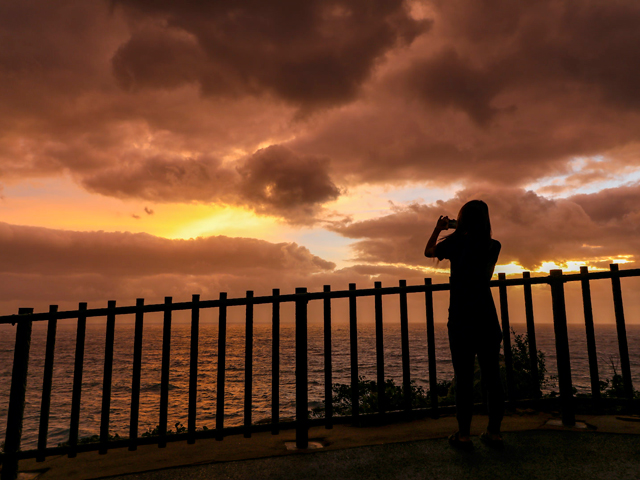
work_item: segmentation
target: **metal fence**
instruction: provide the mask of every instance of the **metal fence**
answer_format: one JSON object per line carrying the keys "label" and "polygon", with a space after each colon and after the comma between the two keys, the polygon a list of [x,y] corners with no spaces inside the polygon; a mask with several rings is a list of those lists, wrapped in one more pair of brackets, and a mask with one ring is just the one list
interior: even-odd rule
{"label": "metal fence", "polygon": [[[378,419],[401,415],[404,419],[419,414],[437,416],[441,409],[438,405],[433,302],[433,292],[450,290],[450,284],[435,284],[427,277],[422,285],[408,285],[402,279],[397,287],[383,287],[376,281],[374,288],[358,289],[351,283],[348,290],[332,291],[328,284],[319,292],[308,292],[306,288],[296,288],[295,294],[281,295],[278,289],[273,289],[272,295],[255,297],[249,290],[243,298],[228,298],[224,291],[216,300],[202,300],[194,294],[191,302],[173,303],[171,297],[166,297],[163,304],[145,305],[144,299],[138,299],[135,306],[116,306],[116,301],[109,301],[107,308],[87,309],[87,303],[80,303],[77,310],[61,311],[53,304],[47,313],[34,313],[32,308],[20,308],[18,315],[0,316],[0,324],[17,324],[2,473],[2,480],[16,478],[19,459],[32,458],[43,461],[46,456],[65,454],[73,458],[78,452],[96,450],[105,455],[110,448],[128,447],[132,451],[142,444],[156,444],[162,448],[169,441],[185,440],[191,444],[200,438],[223,439],[225,435],[242,433],[249,438],[253,432],[270,431],[274,434],[285,428],[296,428],[296,447],[307,448],[309,425],[322,424],[329,429],[336,422],[358,422],[363,416],[359,410],[357,310],[357,297],[374,297],[376,339]],[[565,425],[575,424],[575,403],[572,387],[564,288],[566,282],[581,282],[592,394],[589,401],[598,406],[601,399],[590,288],[590,280],[611,279],[621,365],[626,405],[633,405],[634,397],[620,282],[621,277],[640,277],[640,269],[618,271],[618,265],[612,264],[609,271],[589,272],[582,266],[579,274],[563,275],[562,270],[552,270],[549,276],[533,277],[525,271],[521,278],[506,279],[503,273],[490,286],[498,288],[503,337],[508,402],[513,406],[518,400],[514,380],[508,302],[508,286],[523,286],[533,398],[540,399],[532,291],[532,285],[548,284],[551,291],[562,419]],[[69,439],[66,446],[49,447],[47,443],[57,322],[62,319],[77,319],[77,325]],[[99,443],[78,443],[86,329],[86,322],[89,317],[106,317],[106,333]],[[160,401],[158,415],[159,435],[141,438],[138,431],[142,359],[142,341],[145,313],[163,312],[163,330]],[[115,323],[118,316],[135,314],[129,434],[129,439],[110,440],[109,435]],[[167,435],[172,314],[176,311],[191,311],[191,323],[187,434]],[[224,427],[225,372],[227,308],[244,305],[246,322],[245,349],[244,422],[242,427]],[[215,429],[204,431],[196,430],[198,375],[198,349],[200,313],[203,309],[218,309],[218,334],[216,424]],[[270,304],[272,308],[272,408],[271,424],[252,424],[253,332],[254,305]],[[349,316],[352,411],[350,417],[334,417],[332,405],[332,299],[348,298]],[[32,326],[36,321],[48,321],[37,449],[21,451],[20,447]],[[424,293],[431,407],[425,409],[412,409],[407,298],[408,293]],[[385,390],[382,295],[397,295],[399,299],[401,336],[403,411],[388,413]],[[307,302],[323,301],[325,413],[324,419],[308,419]],[[287,302],[295,303],[296,420],[292,422],[280,422],[280,305]]]}

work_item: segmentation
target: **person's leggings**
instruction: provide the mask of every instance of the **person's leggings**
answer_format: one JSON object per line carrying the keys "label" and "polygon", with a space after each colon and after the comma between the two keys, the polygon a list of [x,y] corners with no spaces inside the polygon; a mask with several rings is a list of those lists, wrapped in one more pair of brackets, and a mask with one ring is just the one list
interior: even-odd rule
{"label": "person's leggings", "polygon": [[454,371],[456,379],[456,390],[455,394],[458,425],[461,436],[468,436],[470,432],[474,399],[473,394],[474,371],[475,357],[477,355],[480,367],[482,384],[487,394],[487,406],[489,418],[488,430],[493,433],[499,433],[504,411],[504,394],[500,377],[499,361],[500,343],[495,341],[481,341],[480,339],[462,338],[449,334],[450,346]]}

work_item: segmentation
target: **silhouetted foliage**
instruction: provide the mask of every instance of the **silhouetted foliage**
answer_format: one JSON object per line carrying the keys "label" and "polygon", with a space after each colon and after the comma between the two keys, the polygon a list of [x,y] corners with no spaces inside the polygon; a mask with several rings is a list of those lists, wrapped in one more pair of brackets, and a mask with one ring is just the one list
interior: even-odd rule
{"label": "silhouetted foliage", "polygon": [[[533,378],[529,345],[529,338],[528,334],[517,334],[512,328],[513,340],[511,347],[513,370],[513,375],[515,386],[515,390],[517,398],[524,399],[534,398],[536,389],[543,390],[548,384],[550,379],[556,378],[551,376],[547,379],[547,374],[545,354],[539,350],[537,352],[537,360],[538,378]],[[501,369],[506,372],[504,364],[502,364]]]}
{"label": "silhouetted foliage", "polygon": [[[91,435],[93,436],[82,437],[77,440],[77,445],[80,445],[94,443],[100,443],[100,435]],[[117,434],[113,435],[109,434],[108,441],[115,441],[123,439],[123,437],[121,437]],[[64,447],[69,446],[69,441],[63,442],[58,444],[59,447]]]}
{"label": "silhouetted foliage", "polygon": [[[175,433],[173,430],[169,429],[166,434],[169,435],[180,434],[187,433],[187,427],[183,426],[180,422],[175,422]],[[156,425],[154,429],[149,428],[146,432],[142,433],[141,437],[151,437],[160,435],[160,426]]]}
{"label": "silhouetted foliage", "polygon": [[[611,355],[609,361],[613,371],[613,378],[600,381],[600,390],[603,397],[610,398],[626,398],[626,394],[622,375],[618,374],[615,361]],[[640,399],[640,391],[634,389],[633,394],[634,399]]]}
{"label": "silhouetted foliage", "polygon": [[[167,430],[166,435],[170,436],[171,435],[184,434],[188,432],[187,427],[183,426],[180,422],[175,422],[175,431],[171,429]],[[78,445],[94,443],[100,443],[100,435],[91,435],[93,436],[82,437],[78,439]],[[146,432],[142,433],[140,437],[155,437],[160,435],[160,426],[157,425],[153,428],[148,428]],[[125,440],[129,437],[121,437],[118,433],[111,435],[110,433],[108,440],[111,441]],[[68,440],[67,442],[59,443],[58,447],[69,446]],[[208,430],[208,426],[203,426],[200,430],[204,431]]]}
{"label": "silhouetted foliage", "polygon": [[[554,376],[547,377],[545,354],[538,349],[537,355],[538,379],[532,379],[528,334],[517,334],[512,329],[513,341],[511,347],[516,393],[519,398],[533,398],[535,385],[542,390]],[[360,402],[359,407],[361,413],[373,413],[378,412],[378,395],[376,382],[359,377],[358,385]],[[344,415],[350,415],[352,411],[351,398],[352,390],[350,384],[334,383],[332,387],[333,394],[332,399],[334,414],[339,416]],[[385,410],[390,411],[402,410],[404,406],[403,402],[404,394],[403,385],[396,385],[394,381],[390,379],[385,381],[385,392],[387,403]],[[437,381],[437,391],[439,406],[455,404],[455,378],[449,381],[445,380]],[[431,406],[431,392],[417,385],[412,380],[411,385],[413,408],[425,408]],[[474,402],[479,403],[483,401],[480,370],[479,365],[476,358],[474,374]],[[324,417],[324,406],[313,408],[310,414],[314,417]],[[504,362],[504,356],[501,355],[500,369],[503,380],[506,376],[506,368]]]}
{"label": "silhouetted foliage", "polygon": [[[365,414],[378,412],[378,393],[376,381],[367,380],[363,377],[359,377],[358,385],[359,397],[359,409],[361,413]],[[340,416],[347,416],[352,414],[352,389],[350,384],[334,383],[332,387],[333,394],[332,401],[334,414]],[[396,385],[393,379],[385,380],[385,411],[395,411],[404,409],[404,385]],[[430,405],[430,394],[412,381],[411,386],[412,408],[424,408]],[[452,383],[443,381],[439,383],[438,393],[448,394]],[[323,417],[325,408],[321,406],[311,410],[311,417]]]}

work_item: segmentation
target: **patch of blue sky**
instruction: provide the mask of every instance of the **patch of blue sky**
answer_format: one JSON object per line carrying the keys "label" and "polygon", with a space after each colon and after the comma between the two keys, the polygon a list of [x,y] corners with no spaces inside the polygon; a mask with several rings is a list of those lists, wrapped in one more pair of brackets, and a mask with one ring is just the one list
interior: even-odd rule
{"label": "patch of blue sky", "polygon": [[[572,176],[580,173],[590,162],[603,163],[609,162],[607,158],[603,156],[596,156],[592,157],[577,157],[569,163],[571,170],[564,174],[546,177],[540,179],[523,187],[528,190],[532,190],[546,197],[557,198],[565,198],[573,195],[582,194],[589,194],[596,193],[604,189],[615,188],[636,183],[640,181],[640,168],[635,170],[626,170],[617,174],[613,174],[607,178],[590,182],[575,186],[567,185],[567,179]],[[561,187],[557,192],[549,191],[547,187]],[[561,189],[566,186],[567,188]]]}
{"label": "patch of blue sky", "polygon": [[288,241],[292,241],[309,249],[311,253],[320,257],[325,260],[334,262],[339,269],[353,264],[352,258],[352,252],[350,246],[354,241],[354,239],[349,239],[331,231],[318,229],[302,229],[288,232],[283,240]]}

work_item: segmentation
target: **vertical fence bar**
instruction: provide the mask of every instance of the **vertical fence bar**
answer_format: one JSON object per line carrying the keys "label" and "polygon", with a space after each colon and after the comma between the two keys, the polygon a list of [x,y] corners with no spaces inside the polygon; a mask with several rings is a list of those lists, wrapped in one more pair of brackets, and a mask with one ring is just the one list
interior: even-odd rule
{"label": "vertical fence bar", "polygon": [[139,411],[142,353],[143,324],[144,312],[144,299],[139,297],[136,301],[134,341],[132,376],[131,399],[130,426],[129,450],[134,451],[137,449],[138,437]]}
{"label": "vertical fence bar", "polygon": [[331,289],[331,285],[324,285],[323,288],[325,295],[323,299],[324,333],[324,370],[325,376],[324,380],[325,388],[325,429],[333,429],[333,414],[332,391],[332,344],[331,313],[331,297],[329,296]]}
{"label": "vertical fence bar", "polygon": [[[402,290],[399,295],[400,303],[400,315],[401,337],[401,347],[403,378],[403,399],[404,409],[406,413],[410,413],[412,400],[411,395],[411,377],[410,366],[409,343],[408,320],[407,295],[406,290]],[[399,283],[400,288],[406,288],[406,280],[400,280]]]}
{"label": "vertical fence bar", "polygon": [[295,301],[295,314],[296,332],[295,330],[296,343],[295,347],[296,351],[296,448],[300,449],[304,449],[308,448],[308,366],[307,309],[306,288],[296,288],[295,292],[301,297]]}
{"label": "vertical fence bar", "polygon": [[507,291],[506,285],[504,282],[506,278],[505,273],[499,273],[498,275],[500,283],[499,285],[500,308],[503,336],[503,345],[505,364],[507,389],[509,402],[513,404],[516,399],[515,384],[513,374],[513,364],[511,348],[510,333],[510,328]]}
{"label": "vertical fence bar", "polygon": [[83,368],[86,328],[86,317],[87,303],[81,302],[79,305],[79,311],[76,338],[76,344],[74,364],[74,374],[72,396],[69,441],[69,449],[68,458],[74,458],[77,454],[77,446],[79,426],[80,409],[82,386]]}
{"label": "vertical fence bar", "polygon": [[188,435],[187,444],[195,444],[197,401],[197,390],[198,384],[197,380],[198,372],[198,358],[199,336],[199,318],[200,309],[199,305],[200,295],[194,294],[192,298],[191,323],[190,362],[189,391],[188,424]]}
{"label": "vertical fence bar", "polygon": [[216,439],[220,441],[224,439],[224,414],[225,392],[226,347],[226,332],[227,310],[226,302],[227,296],[226,292],[220,292],[219,318],[218,341],[217,387],[216,420]]}
{"label": "vertical fence bar", "polygon": [[[32,321],[27,319],[17,321],[16,335],[9,404],[5,440],[3,465],[1,475],[1,480],[15,480],[18,475],[18,461],[17,454],[20,449],[27,382],[29,356],[31,341]],[[19,308],[19,315],[27,315],[33,313],[33,308]]]}
{"label": "vertical fence bar", "polygon": [[581,281],[585,326],[589,363],[592,398],[593,403],[598,407],[601,401],[600,386],[597,355],[594,326],[589,278],[587,266],[580,266],[580,272],[582,276]]}
{"label": "vertical fence bar", "polygon": [[166,446],[168,407],[169,380],[170,368],[170,342],[171,344],[172,297],[165,297],[163,329],[162,359],[161,372],[160,410],[159,415],[159,436],[158,447],[163,448]]}
{"label": "vertical fence bar", "polygon": [[49,317],[48,322],[45,361],[43,377],[42,396],[41,403],[39,428],[37,461],[41,462],[45,460],[45,455],[44,451],[47,446],[47,440],[49,420],[54,358],[56,338],[57,322],[56,314],[58,309],[58,305],[51,305],[49,308]]}
{"label": "vertical fence bar", "polygon": [[251,418],[252,402],[253,352],[253,291],[246,291],[246,297],[247,301],[246,310],[245,350],[245,385],[244,408],[244,438],[251,438],[251,430],[252,416]]}
{"label": "vertical fence bar", "polygon": [[531,385],[533,396],[536,400],[541,398],[540,381],[538,366],[538,355],[535,328],[532,295],[532,289],[530,281],[530,272],[523,272],[524,286],[523,284],[524,294],[525,310],[527,329],[527,336],[529,349],[531,380]]}
{"label": "vertical fence bar", "polygon": [[[385,383],[384,341],[383,317],[382,304],[382,297],[381,293],[377,292],[375,294],[375,317],[376,339],[377,389],[378,411],[381,416],[383,416],[386,410]],[[378,290],[382,288],[381,282],[374,282],[375,289]]]}
{"label": "vertical fence bar", "polygon": [[610,264],[610,270],[613,274],[611,279],[613,296],[617,331],[622,375],[625,394],[630,403],[633,401],[633,389],[628,348],[622,296],[621,290],[620,279],[618,275],[618,264]]}
{"label": "vertical fence bar", "polygon": [[272,289],[273,298],[272,309],[272,434],[275,435],[279,434],[279,402],[280,364],[280,303],[278,299],[279,293],[279,289]]}
{"label": "vertical fence bar", "polygon": [[437,379],[436,356],[435,339],[434,318],[433,301],[432,278],[424,278],[425,288],[425,294],[426,324],[427,330],[427,347],[429,370],[429,383],[432,414],[434,418],[438,417],[438,386]]}
{"label": "vertical fence bar", "polygon": [[354,423],[357,423],[359,418],[359,387],[358,383],[359,379],[358,374],[358,367],[357,314],[357,308],[355,292],[356,288],[356,283],[350,283],[349,286],[351,293],[349,297],[349,312],[350,334],[351,383],[352,395],[351,394],[352,414]]}
{"label": "vertical fence bar", "polygon": [[565,301],[563,275],[562,270],[557,269],[550,271],[550,280],[556,347],[559,385],[562,410],[562,421],[564,425],[570,426],[575,425],[575,408],[572,388],[571,371]]}
{"label": "vertical fence bar", "polygon": [[115,325],[115,313],[116,301],[108,301],[108,309],[106,327],[105,350],[104,362],[103,387],[100,432],[100,441],[99,454],[106,454],[108,449],[107,445],[109,440],[110,405],[111,395],[114,345]]}

